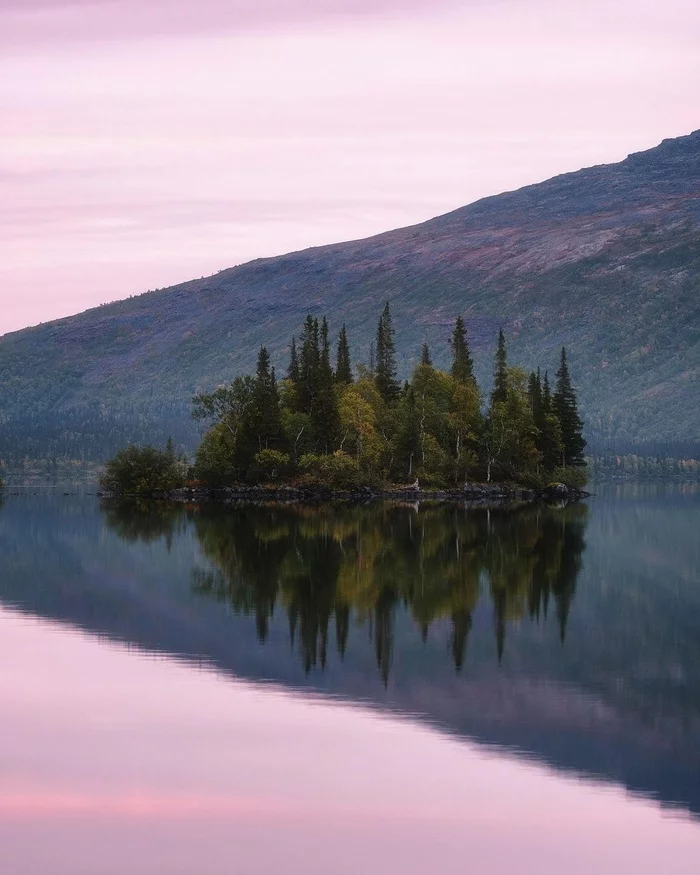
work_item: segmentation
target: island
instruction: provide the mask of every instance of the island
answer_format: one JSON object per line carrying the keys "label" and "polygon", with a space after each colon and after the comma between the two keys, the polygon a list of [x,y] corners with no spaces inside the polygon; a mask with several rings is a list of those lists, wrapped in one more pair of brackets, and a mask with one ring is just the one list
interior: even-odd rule
{"label": "island", "polygon": [[192,464],[169,442],[165,448],[129,445],[107,463],[100,487],[109,495],[169,498],[261,498],[299,500],[340,497],[413,499],[516,498],[527,500],[546,494],[580,496],[587,481],[583,429],[565,347],[552,388],[548,374],[509,365],[504,331],[499,331],[492,389],[485,403],[475,377],[465,321],[458,315],[450,336],[451,366],[448,372],[435,367],[427,343],[409,380],[402,384],[397,377],[397,355],[392,313],[387,302],[380,316],[369,362],[353,366],[346,325],[339,330],[333,363],[328,319],[307,315],[299,337],[291,337],[287,375],[279,381],[265,345],[259,349],[255,374],[235,377],[231,383],[193,397],[193,416],[207,426]]}

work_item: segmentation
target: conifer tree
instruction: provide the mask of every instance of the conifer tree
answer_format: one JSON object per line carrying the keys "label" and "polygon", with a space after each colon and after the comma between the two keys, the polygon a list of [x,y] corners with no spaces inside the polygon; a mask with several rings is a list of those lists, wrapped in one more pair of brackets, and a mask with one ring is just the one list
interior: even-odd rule
{"label": "conifer tree", "polygon": [[506,349],[505,336],[502,328],[499,330],[498,343],[494,367],[494,383],[491,398],[491,403],[492,407],[499,403],[505,402],[507,395],[508,380],[507,375],[507,354]]}
{"label": "conifer tree", "polygon": [[460,382],[465,383],[469,381],[474,381],[473,362],[470,351],[468,346],[465,323],[462,317],[458,316],[456,320],[455,327],[450,342],[452,348],[453,362],[451,369],[451,375]]}
{"label": "conifer tree", "polygon": [[301,349],[299,355],[299,383],[297,391],[300,411],[311,415],[318,393],[318,384],[320,364],[319,333],[318,321],[309,314],[306,318],[301,337]]}
{"label": "conifer tree", "polygon": [[392,403],[400,395],[400,385],[396,378],[396,358],[394,340],[394,332],[389,303],[387,302],[378,323],[376,349],[376,385],[385,403]]}
{"label": "conifer tree", "polygon": [[325,453],[331,452],[335,447],[340,423],[338,407],[334,385],[334,375],[330,359],[330,349],[328,324],[324,315],[320,331],[320,351],[315,402],[311,410],[313,426],[317,442],[318,449]]}
{"label": "conifer tree", "polygon": [[350,352],[345,323],[344,323],[338,336],[337,352],[336,379],[339,384],[349,384],[353,383],[353,377]]}
{"label": "conifer tree", "polygon": [[266,347],[261,346],[258,355],[255,381],[252,400],[252,428],[256,435],[259,449],[276,448],[279,443],[282,434],[279,397],[274,369],[270,364],[270,357]]}
{"label": "conifer tree", "polygon": [[292,336],[290,352],[290,361],[287,374],[287,378],[295,384],[299,382],[300,375],[298,357],[295,336]]}
{"label": "conifer tree", "polygon": [[545,372],[543,383],[541,403],[542,411],[544,415],[552,413],[552,399],[547,370]]}
{"label": "conifer tree", "polygon": [[582,434],[583,423],[579,415],[576,394],[569,373],[565,346],[562,347],[560,367],[556,374],[557,379],[555,391],[552,401],[554,414],[558,417],[561,429],[562,449],[562,466],[585,466],[585,460],[583,454],[586,443]]}
{"label": "conifer tree", "polygon": [[424,343],[422,347],[421,356],[421,365],[432,367],[432,360],[428,344]]}

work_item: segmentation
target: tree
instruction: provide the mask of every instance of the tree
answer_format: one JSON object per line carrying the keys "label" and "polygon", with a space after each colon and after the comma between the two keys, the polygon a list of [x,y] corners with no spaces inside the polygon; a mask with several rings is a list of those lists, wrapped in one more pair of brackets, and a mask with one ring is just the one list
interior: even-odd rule
{"label": "tree", "polygon": [[171,490],[183,485],[185,477],[184,466],[168,448],[164,451],[151,446],[138,447],[132,444],[118,452],[105,466],[105,472],[99,483],[104,490],[120,495],[139,495]]}
{"label": "tree", "polygon": [[318,449],[325,453],[331,452],[336,446],[340,426],[336,393],[335,388],[335,376],[331,365],[328,322],[324,316],[322,321],[320,335],[321,346],[320,351],[317,380],[316,397],[311,411],[314,431]]}
{"label": "tree", "polygon": [[396,358],[394,340],[394,332],[389,303],[387,302],[378,323],[376,347],[375,353],[376,357],[376,384],[382,397],[387,404],[391,403],[397,399],[400,393],[400,385],[396,378]]}
{"label": "tree", "polygon": [[421,459],[421,438],[420,419],[416,403],[416,397],[413,388],[409,388],[403,396],[398,413],[398,428],[394,440],[393,465],[395,476],[400,481],[410,481],[414,478]]}
{"label": "tree", "polygon": [[432,367],[433,364],[428,344],[424,343],[422,347],[421,354],[421,364],[425,366]]}
{"label": "tree", "polygon": [[266,347],[262,346],[259,351],[253,393],[251,414],[252,418],[252,425],[257,437],[258,446],[260,450],[278,446],[283,438],[280,415],[280,404],[274,368],[270,366],[270,357]]}
{"label": "tree", "polygon": [[343,325],[339,334],[337,348],[336,379],[339,384],[352,384],[353,378],[350,352],[345,323]]}
{"label": "tree", "polygon": [[299,366],[295,336],[292,336],[290,351],[290,361],[287,374],[287,378],[295,384],[299,382],[300,376]]}
{"label": "tree", "polygon": [[566,349],[562,346],[560,365],[556,375],[556,387],[552,401],[553,411],[558,418],[561,428],[562,450],[561,463],[563,467],[571,466],[580,467],[586,465],[583,453],[586,443],[582,434],[583,423],[579,415],[576,394],[569,374]]}
{"label": "tree", "polygon": [[499,330],[498,343],[494,366],[494,383],[491,398],[491,402],[492,408],[497,404],[506,402],[508,380],[507,375],[507,354],[506,349],[505,336],[502,328]]}
{"label": "tree", "polygon": [[462,383],[471,382],[475,382],[473,370],[473,363],[467,340],[466,327],[462,316],[457,316],[454,330],[450,341],[453,357],[453,361],[451,369],[451,375],[457,380]]}
{"label": "tree", "polygon": [[490,482],[494,467],[500,474],[515,479],[530,473],[535,469],[539,458],[535,440],[537,433],[527,392],[527,377],[524,371],[518,368],[507,367],[504,373],[505,379],[505,399],[494,403],[490,409],[484,434],[484,445],[486,452],[487,478]]}

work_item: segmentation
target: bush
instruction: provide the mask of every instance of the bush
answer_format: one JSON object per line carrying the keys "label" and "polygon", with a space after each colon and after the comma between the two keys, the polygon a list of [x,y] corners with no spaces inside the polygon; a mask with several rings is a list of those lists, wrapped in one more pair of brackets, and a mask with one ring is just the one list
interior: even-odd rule
{"label": "bush", "polygon": [[289,455],[274,449],[265,449],[258,452],[254,458],[255,464],[265,478],[269,481],[276,481],[288,469],[290,461]]}
{"label": "bush", "polygon": [[138,447],[133,444],[117,453],[106,465],[104,474],[100,480],[100,485],[104,490],[121,495],[141,495],[178,488],[183,485],[185,478],[184,464],[169,450],[163,451],[151,446]]}
{"label": "bush", "polygon": [[561,483],[571,489],[578,490],[582,489],[588,484],[588,471],[587,467],[560,467],[553,470],[550,478],[555,482]]}
{"label": "bush", "polygon": [[340,450],[331,455],[324,455],[306,454],[300,459],[299,467],[307,483],[333,488],[352,488],[361,484],[361,472],[358,462],[352,457]]}

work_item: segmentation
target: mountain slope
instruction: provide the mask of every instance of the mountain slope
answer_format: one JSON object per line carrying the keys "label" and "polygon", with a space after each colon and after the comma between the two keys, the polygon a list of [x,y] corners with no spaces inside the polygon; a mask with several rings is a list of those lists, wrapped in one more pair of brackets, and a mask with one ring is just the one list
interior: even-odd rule
{"label": "mountain slope", "polygon": [[330,314],[333,330],[346,321],[355,358],[365,361],[378,314],[385,298],[393,302],[402,373],[407,376],[425,339],[431,344],[437,364],[448,361],[447,338],[456,313],[465,313],[481,380],[487,383],[497,326],[506,328],[511,362],[554,370],[560,345],[568,346],[587,426],[587,437],[594,446],[613,441],[619,447],[643,443],[698,442],[700,431],[700,130],[614,164],[587,169],[484,200],[428,222],[367,239],[252,262],[206,278],[133,298],[0,338],[0,458],[53,454],[99,459],[127,440],[164,440],[169,433],[190,447],[197,435],[188,415],[192,392],[213,386],[252,366],[259,343],[267,343],[279,368],[285,368],[288,340],[307,312]]}

